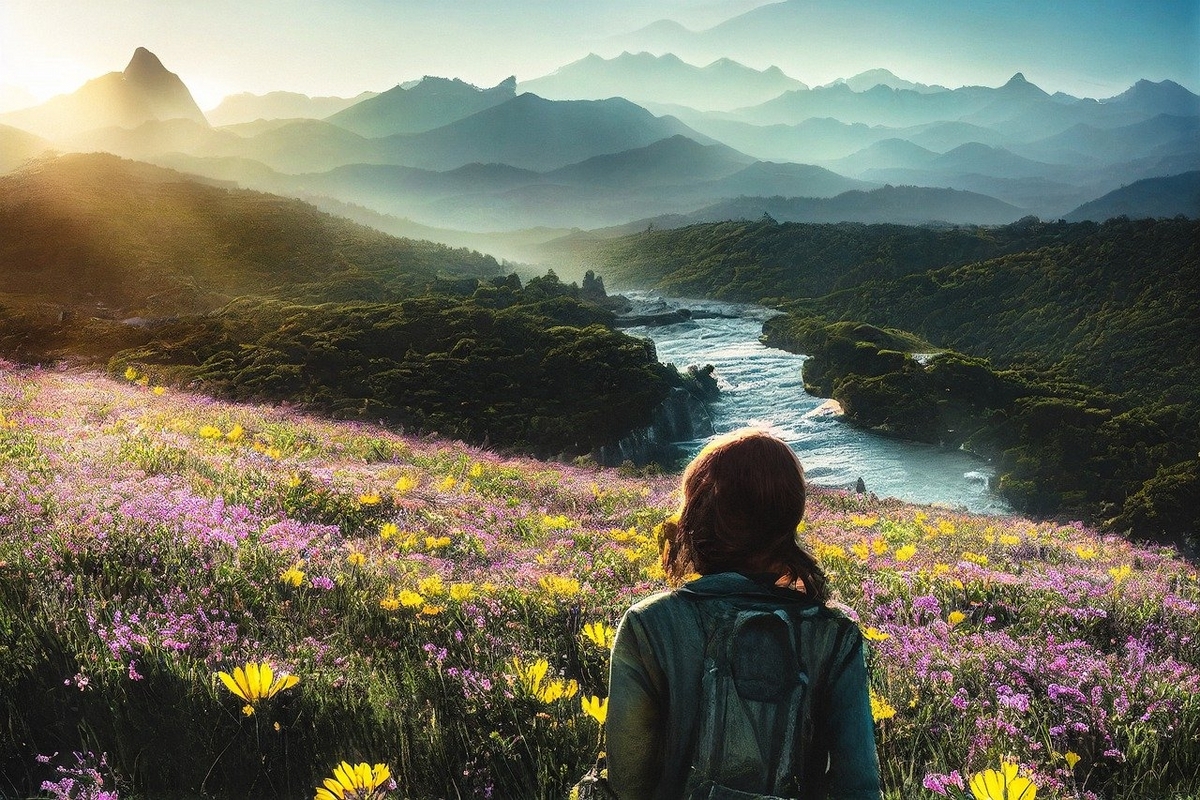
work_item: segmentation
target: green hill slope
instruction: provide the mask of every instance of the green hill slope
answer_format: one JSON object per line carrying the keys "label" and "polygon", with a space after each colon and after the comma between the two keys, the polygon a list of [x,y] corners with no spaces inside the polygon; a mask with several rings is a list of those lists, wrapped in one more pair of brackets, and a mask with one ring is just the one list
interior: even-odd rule
{"label": "green hill slope", "polygon": [[498,274],[499,266],[491,257],[428,243],[396,238],[324,213],[300,201],[213,185],[172,171],[99,153],[46,160],[18,173],[0,177],[0,258],[6,295],[110,317],[161,316],[212,310],[233,297],[248,295],[283,296],[299,301],[336,301],[355,280],[370,285],[378,298],[407,295],[440,276],[481,276]]}
{"label": "green hill slope", "polygon": [[0,180],[0,354],[31,361],[63,359],[150,374],[156,381],[195,386],[220,396],[299,403],[310,409],[452,434],[469,441],[549,455],[589,453],[648,423],[676,375],[656,362],[652,348],[611,329],[612,313],[579,300],[579,289],[551,275],[522,284],[516,275],[503,276],[493,257],[394,237],[330,216],[298,201],[200,183],[170,171],[99,154],[48,161]]}

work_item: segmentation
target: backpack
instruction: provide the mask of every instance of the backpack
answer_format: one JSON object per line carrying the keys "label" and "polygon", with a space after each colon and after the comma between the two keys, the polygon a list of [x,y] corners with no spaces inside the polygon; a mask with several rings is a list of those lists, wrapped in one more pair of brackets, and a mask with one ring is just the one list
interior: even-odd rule
{"label": "backpack", "polygon": [[795,761],[811,736],[809,677],[802,659],[798,635],[802,618],[783,609],[739,608],[726,601],[708,600],[697,604],[706,639],[697,737],[685,795],[690,800],[741,800],[751,798],[798,797],[797,777],[803,766]]}

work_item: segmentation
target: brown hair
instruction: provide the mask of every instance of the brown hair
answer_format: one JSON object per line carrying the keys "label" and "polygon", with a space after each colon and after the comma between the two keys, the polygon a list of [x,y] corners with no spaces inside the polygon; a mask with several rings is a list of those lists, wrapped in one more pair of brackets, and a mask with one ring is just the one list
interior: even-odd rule
{"label": "brown hair", "polygon": [[788,444],[762,430],[746,428],[725,435],[708,444],[685,469],[682,481],[683,496],[678,521],[664,524],[663,566],[669,580],[677,583],[693,572],[704,574],[730,571],[786,577],[789,583],[801,582],[807,595],[821,603],[829,598],[826,576],[813,555],[797,541],[796,531],[805,508],[805,484],[801,464]]}

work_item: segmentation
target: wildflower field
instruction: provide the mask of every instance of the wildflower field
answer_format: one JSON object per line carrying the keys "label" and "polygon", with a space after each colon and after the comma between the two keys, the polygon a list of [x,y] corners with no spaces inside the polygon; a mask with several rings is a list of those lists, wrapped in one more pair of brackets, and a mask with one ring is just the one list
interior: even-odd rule
{"label": "wildflower field", "polygon": [[[623,607],[663,587],[655,529],[674,510],[677,479],[498,456],[456,443],[306,417],[286,408],[232,405],[159,387],[135,368],[116,377],[0,366],[0,797],[561,798],[595,758],[601,739],[609,643]],[[828,569],[838,602],[858,619],[868,640],[879,751],[888,797],[1077,798],[1186,798],[1200,796],[1200,595],[1196,569],[1171,550],[1145,548],[1077,526],[978,516],[814,489],[801,533]]]}

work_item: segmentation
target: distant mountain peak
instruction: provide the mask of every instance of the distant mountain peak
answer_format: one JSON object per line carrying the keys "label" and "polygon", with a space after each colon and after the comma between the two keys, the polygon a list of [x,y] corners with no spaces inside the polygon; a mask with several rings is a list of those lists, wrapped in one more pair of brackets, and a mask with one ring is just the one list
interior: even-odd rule
{"label": "distant mountain peak", "polygon": [[1029,98],[1034,98],[1049,97],[1047,93],[1035,84],[1028,81],[1021,72],[1017,72],[998,90],[1012,96],[1017,96]]}
{"label": "distant mountain peak", "polygon": [[1200,98],[1185,87],[1171,80],[1165,80],[1157,82],[1141,79],[1128,89],[1117,96],[1101,101],[1138,109],[1146,113],[1164,113],[1179,116],[1200,116]]}
{"label": "distant mountain peak", "polygon": [[891,71],[885,68],[874,68],[857,74],[848,78],[839,78],[821,88],[831,88],[841,85],[849,87],[853,92],[867,92],[879,86],[883,86],[895,90],[910,90],[925,93],[944,91],[944,87],[928,85],[911,81],[901,78]]}
{"label": "distant mountain peak", "polygon": [[502,92],[515,90],[516,80],[515,76],[511,76],[490,89],[476,86],[460,79],[426,75],[418,82],[409,88],[397,87],[401,91],[419,94],[424,93],[438,93],[444,91],[464,91],[468,90],[474,92],[495,91]]}
{"label": "distant mountain peak", "polygon": [[157,80],[173,75],[164,66],[156,55],[144,47],[137,47],[123,74],[126,80],[141,83]]}
{"label": "distant mountain peak", "polygon": [[123,72],[110,72],[88,81],[73,93],[53,97],[45,103],[5,115],[5,121],[59,144],[83,132],[105,128],[133,129],[147,122],[186,119],[207,127],[208,123],[183,81],[174,73],[166,69],[156,55],[144,47],[137,47]]}

